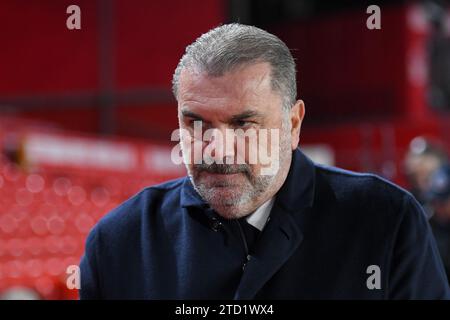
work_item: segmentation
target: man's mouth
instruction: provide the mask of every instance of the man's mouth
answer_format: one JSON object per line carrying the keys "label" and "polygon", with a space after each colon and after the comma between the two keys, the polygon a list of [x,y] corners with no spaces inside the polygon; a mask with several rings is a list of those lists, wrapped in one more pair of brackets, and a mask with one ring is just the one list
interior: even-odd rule
{"label": "man's mouth", "polygon": [[214,172],[202,171],[200,175],[206,183],[207,183],[212,187],[226,188],[235,187],[239,185],[239,182],[236,180],[240,180],[242,176],[246,175],[242,172],[228,173],[218,173]]}

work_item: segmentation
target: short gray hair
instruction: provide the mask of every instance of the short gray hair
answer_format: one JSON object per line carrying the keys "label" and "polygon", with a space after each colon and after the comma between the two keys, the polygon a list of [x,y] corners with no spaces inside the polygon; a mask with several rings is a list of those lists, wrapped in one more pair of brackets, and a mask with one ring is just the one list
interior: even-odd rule
{"label": "short gray hair", "polygon": [[297,95],[296,74],[296,67],[294,59],[289,49],[284,42],[274,35],[256,27],[235,23],[231,23],[217,27],[202,35],[186,48],[185,54],[181,58],[173,76],[172,87],[174,95],[177,99],[178,91],[179,79],[181,72],[184,68],[191,68],[208,74],[214,76],[220,76],[238,66],[245,64],[250,64],[258,62],[266,62],[270,64],[271,68],[271,76],[272,88],[280,93],[283,97],[283,106],[287,111],[295,104]]}

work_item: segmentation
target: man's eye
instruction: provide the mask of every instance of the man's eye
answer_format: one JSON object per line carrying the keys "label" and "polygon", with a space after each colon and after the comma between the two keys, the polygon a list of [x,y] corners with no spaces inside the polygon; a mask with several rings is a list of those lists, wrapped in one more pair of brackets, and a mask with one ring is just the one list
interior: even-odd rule
{"label": "man's eye", "polygon": [[253,122],[242,120],[237,120],[235,123],[236,126],[239,127],[243,127],[251,124]]}
{"label": "man's eye", "polygon": [[196,126],[201,128],[203,124],[203,122],[201,120],[191,119],[189,121],[188,119],[188,123],[187,121],[189,127],[193,127]]}

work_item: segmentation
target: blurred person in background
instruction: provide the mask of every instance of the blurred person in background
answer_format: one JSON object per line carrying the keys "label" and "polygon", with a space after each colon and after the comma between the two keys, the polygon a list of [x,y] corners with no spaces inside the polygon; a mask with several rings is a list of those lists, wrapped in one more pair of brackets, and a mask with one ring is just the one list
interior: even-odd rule
{"label": "blurred person in background", "polygon": [[444,165],[435,171],[430,178],[429,188],[427,194],[427,199],[429,202],[433,214],[430,222],[432,227],[443,262],[448,276],[450,275],[450,165]]}
{"label": "blurred person in background", "polygon": [[[408,151],[406,155],[404,164],[405,166],[405,171],[409,186],[408,188],[416,198],[423,206],[426,202],[426,194],[428,190],[429,182],[430,178],[434,171],[448,162],[448,158],[442,147],[437,143],[428,138],[420,136],[413,139],[410,143]],[[429,211],[426,215],[430,216]]]}
{"label": "blurred person in background", "polygon": [[18,134],[11,133],[6,135],[3,139],[2,144],[2,149],[1,151],[3,160],[21,167],[25,164],[24,158],[24,153],[22,140]]}

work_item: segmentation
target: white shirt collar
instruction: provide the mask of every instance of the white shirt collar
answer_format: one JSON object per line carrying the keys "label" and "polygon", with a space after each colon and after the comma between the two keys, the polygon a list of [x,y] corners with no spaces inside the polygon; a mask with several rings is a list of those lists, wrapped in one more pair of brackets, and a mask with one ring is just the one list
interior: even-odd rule
{"label": "white shirt collar", "polygon": [[274,203],[275,197],[273,197],[261,205],[258,209],[248,216],[246,217],[246,221],[251,225],[258,229],[258,230],[262,231],[269,217],[272,208]]}

